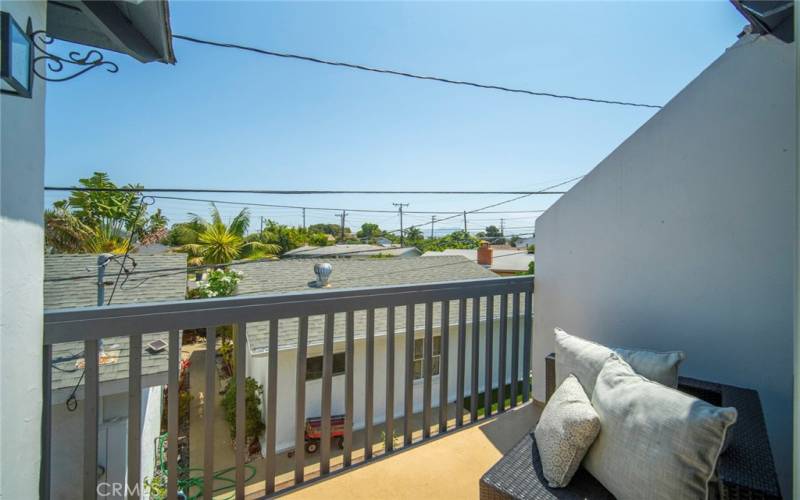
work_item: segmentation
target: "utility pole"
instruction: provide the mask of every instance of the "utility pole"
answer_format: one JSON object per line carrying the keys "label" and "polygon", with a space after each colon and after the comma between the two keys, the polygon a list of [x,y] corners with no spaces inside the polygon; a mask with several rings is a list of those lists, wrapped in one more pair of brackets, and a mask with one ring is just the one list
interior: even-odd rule
{"label": "utility pole", "polygon": [[341,241],[344,242],[345,238],[345,219],[347,214],[343,209],[340,216],[341,218],[341,225],[340,229],[341,237]]}
{"label": "utility pole", "polygon": [[434,237],[434,225],[436,221],[436,217],[437,216],[433,215],[431,217],[431,227],[430,238],[433,239]]}
{"label": "utility pole", "polygon": [[465,211],[463,212],[463,216],[464,232],[467,233],[468,233],[467,222],[467,212]]}
{"label": "utility pole", "polygon": [[410,205],[407,203],[393,203],[393,207],[394,206],[398,207],[400,219],[400,233],[401,247],[404,247],[404,238],[403,215],[403,207]]}
{"label": "utility pole", "polygon": [[504,219],[502,218],[500,218],[500,236],[504,236]]}
{"label": "utility pole", "polygon": [[260,233],[258,234],[262,234],[263,232],[264,218],[262,215],[260,218]]}
{"label": "utility pole", "polygon": [[306,209],[304,206],[302,209],[302,226],[305,231],[306,228]]}

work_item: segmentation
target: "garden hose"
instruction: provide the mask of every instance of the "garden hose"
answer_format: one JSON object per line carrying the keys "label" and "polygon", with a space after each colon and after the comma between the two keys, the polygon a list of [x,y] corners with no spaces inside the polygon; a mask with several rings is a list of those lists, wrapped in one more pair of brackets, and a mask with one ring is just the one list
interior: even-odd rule
{"label": "garden hose", "polygon": [[[183,471],[189,474],[189,479],[178,479],[178,488],[185,496],[186,500],[198,500],[203,498],[204,468],[188,468],[178,467],[179,476]],[[231,467],[214,472],[213,476],[214,482],[221,482],[224,484],[213,489],[212,494],[228,488],[235,487],[236,483],[235,478],[227,477],[232,471],[235,472],[236,467]],[[161,434],[157,440],[159,468],[158,469],[162,476],[166,478],[168,474],[168,470],[165,450],[168,433]],[[245,465],[246,472],[244,481],[247,482],[255,476],[256,470],[254,466],[250,465]],[[235,498],[235,492],[231,492],[230,496],[226,497],[221,500],[227,500]],[[192,476],[192,472],[200,474]]]}

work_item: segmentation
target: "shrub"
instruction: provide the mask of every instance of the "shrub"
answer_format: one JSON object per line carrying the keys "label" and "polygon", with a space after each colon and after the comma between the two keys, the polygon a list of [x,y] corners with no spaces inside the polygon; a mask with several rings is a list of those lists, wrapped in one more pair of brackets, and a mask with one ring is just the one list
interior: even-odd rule
{"label": "shrub", "polygon": [[[248,443],[254,439],[258,438],[265,428],[260,409],[261,398],[263,394],[263,387],[259,384],[252,377],[247,377],[245,381],[245,441]],[[236,380],[234,376],[230,381],[224,394],[222,400],[222,405],[225,412],[225,417],[230,429],[231,439],[235,439],[236,431]]]}
{"label": "shrub", "polygon": [[243,274],[241,271],[218,269],[209,272],[207,281],[200,284],[196,289],[189,292],[189,298],[204,298],[223,297],[232,295],[236,288]]}
{"label": "shrub", "polygon": [[535,244],[531,244],[527,246],[527,253],[534,254],[535,254]]}

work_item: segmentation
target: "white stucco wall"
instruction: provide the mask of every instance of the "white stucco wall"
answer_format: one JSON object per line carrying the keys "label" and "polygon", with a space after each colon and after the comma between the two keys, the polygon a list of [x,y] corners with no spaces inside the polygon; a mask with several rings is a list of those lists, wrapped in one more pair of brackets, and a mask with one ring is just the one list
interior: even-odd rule
{"label": "white stucco wall", "polygon": [[791,494],[793,258],[794,243],[795,127],[794,47],[771,38],[749,38],[734,45],[537,220],[537,262],[534,333],[534,397],[544,398],[544,356],[553,351],[553,328],[559,326],[572,333],[611,345],[660,349],[682,349],[688,354],[680,374],[756,389],[761,398],[784,495]]}
{"label": "white stucco wall", "polygon": [[[32,99],[0,94],[0,499],[38,498],[40,458],[40,440],[42,385],[42,362],[43,246],[42,212],[43,200],[45,85],[38,77],[34,82]],[[10,13],[24,30],[31,17],[34,30],[45,29],[46,2],[3,0],[2,10]]]}
{"label": "white stucco wall", "polygon": [[[296,349],[279,351],[278,364],[277,447],[278,451],[294,448],[294,406],[296,390]],[[379,336],[375,338],[375,357],[373,406],[374,424],[385,422],[386,352],[386,337]],[[354,429],[364,428],[366,345],[365,339],[357,339],[354,344],[355,369],[354,376]],[[402,417],[404,410],[405,378],[405,334],[398,333],[395,337],[394,417]],[[450,403],[456,400],[456,369],[458,332],[456,327],[450,327],[449,353],[448,388]],[[321,416],[321,380],[306,381],[306,418]],[[267,389],[267,368],[268,356],[249,356],[248,373]],[[332,414],[344,414],[345,375],[333,377],[332,388]],[[466,348],[465,396],[470,395],[471,365],[471,325],[467,325]],[[498,387],[499,321],[495,321],[494,330],[493,387]],[[414,385],[414,413],[422,412],[423,407],[423,380],[415,380]],[[483,392],[484,382],[484,366],[485,336],[483,325],[480,332],[480,357],[479,388]],[[511,321],[508,320],[506,382],[511,380]],[[432,378],[432,407],[439,408],[439,376]],[[322,356],[322,345],[308,347],[308,357]],[[334,353],[345,351],[344,341],[334,344]],[[519,373],[522,374],[522,351],[519,349]],[[523,323],[520,319],[520,344],[522,343]],[[414,337],[423,338],[425,333],[419,330]],[[433,423],[438,421],[438,410],[432,418]],[[402,436],[402,429],[395,426],[396,432]],[[439,335],[439,329],[434,327],[434,335]]]}

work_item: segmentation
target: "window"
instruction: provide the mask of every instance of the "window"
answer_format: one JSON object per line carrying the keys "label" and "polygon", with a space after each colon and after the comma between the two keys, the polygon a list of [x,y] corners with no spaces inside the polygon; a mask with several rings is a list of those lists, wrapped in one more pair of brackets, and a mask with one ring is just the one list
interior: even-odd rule
{"label": "window", "polygon": [[[323,356],[312,357],[306,359],[306,381],[321,379],[323,371]],[[334,353],[333,358],[333,376],[341,375],[345,373],[346,369],[346,363],[345,352]]]}
{"label": "window", "polygon": [[[423,368],[424,344],[424,338],[417,338],[414,343],[414,380],[422,379],[424,375]],[[441,336],[433,336],[432,369],[432,375],[435,376],[439,374],[440,366]]]}

